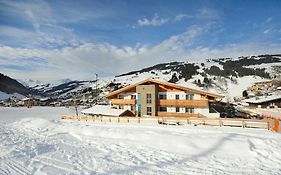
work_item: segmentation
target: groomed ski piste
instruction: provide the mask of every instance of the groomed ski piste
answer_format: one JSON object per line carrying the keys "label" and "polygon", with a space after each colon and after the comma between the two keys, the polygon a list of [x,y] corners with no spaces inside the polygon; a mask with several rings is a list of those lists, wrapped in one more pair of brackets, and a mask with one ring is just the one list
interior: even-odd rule
{"label": "groomed ski piste", "polygon": [[6,175],[25,174],[158,174],[236,174],[281,174],[281,135],[264,129],[257,129],[225,127],[197,126],[187,126],[147,125],[135,124],[101,123],[70,121],[61,121],[60,117],[64,114],[74,114],[74,110],[69,108],[43,107],[34,107],[30,109],[22,108],[0,108],[0,174]]}

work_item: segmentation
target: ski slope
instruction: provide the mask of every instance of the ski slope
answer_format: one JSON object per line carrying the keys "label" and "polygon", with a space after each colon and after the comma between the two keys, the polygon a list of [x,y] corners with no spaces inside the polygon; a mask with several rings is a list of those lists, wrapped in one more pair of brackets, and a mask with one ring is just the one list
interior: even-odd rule
{"label": "ski slope", "polygon": [[250,129],[223,127],[187,126],[141,125],[81,122],[75,121],[62,121],[54,119],[55,116],[60,117],[61,113],[54,108],[49,108],[48,115],[52,115],[53,119],[37,116],[38,109],[29,113],[29,118],[21,116],[15,113],[15,110],[6,111],[4,117],[2,114],[3,108],[0,108],[1,119],[8,117],[15,116],[19,117],[16,121],[5,124],[0,124],[0,174],[97,174],[236,174],[281,174],[281,135],[262,129]]}

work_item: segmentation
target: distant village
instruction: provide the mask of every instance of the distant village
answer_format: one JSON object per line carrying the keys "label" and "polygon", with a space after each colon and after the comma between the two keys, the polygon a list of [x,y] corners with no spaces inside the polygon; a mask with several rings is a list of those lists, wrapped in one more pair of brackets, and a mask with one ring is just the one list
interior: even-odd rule
{"label": "distant village", "polygon": [[11,97],[5,100],[0,101],[0,106],[5,107],[29,107],[29,108],[33,106],[51,106],[55,107],[64,106],[89,106],[89,107],[98,103],[102,103],[103,101],[98,94],[100,94],[100,92],[97,93],[90,88],[86,88],[86,89],[75,92],[75,93],[68,97],[57,97],[59,98],[51,97],[43,97],[29,95],[28,97],[23,98],[19,98],[15,96],[11,96]]}
{"label": "distant village", "polygon": [[[257,82],[253,85],[244,90],[240,97],[235,97],[234,102],[230,102],[220,101],[217,103],[221,103],[223,107],[228,103],[233,106],[239,106],[241,111],[246,111],[252,113],[264,113],[268,112],[268,109],[275,110],[277,110],[277,113],[280,113],[281,105],[281,80],[270,80],[272,81]],[[97,104],[104,104],[108,105],[111,103],[105,98],[105,94],[100,90],[94,90],[91,88],[87,88],[76,92],[70,96],[66,98],[59,98],[45,97],[43,98],[35,96],[30,96],[23,98],[17,98],[15,95],[5,100],[0,101],[0,106],[9,107],[25,107],[29,108],[33,106],[55,106],[53,107],[62,106],[84,106],[89,107],[93,106]],[[115,86],[111,85],[102,89],[105,91],[110,91],[117,90]],[[227,116],[232,116],[228,112]],[[272,115],[271,113],[267,115]]]}

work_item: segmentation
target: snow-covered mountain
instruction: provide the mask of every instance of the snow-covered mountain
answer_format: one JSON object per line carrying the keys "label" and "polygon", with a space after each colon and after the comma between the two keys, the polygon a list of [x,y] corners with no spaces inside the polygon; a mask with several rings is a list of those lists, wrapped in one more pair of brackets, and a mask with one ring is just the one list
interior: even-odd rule
{"label": "snow-covered mountain", "polygon": [[233,58],[226,58],[210,59],[200,62],[179,62],[163,63],[159,64],[139,70],[136,70],[113,77],[100,78],[97,82],[95,80],[91,81],[71,81],[60,84],[42,84],[34,86],[32,88],[47,96],[52,96],[68,98],[88,91],[90,87],[92,92],[97,87],[103,95],[110,91],[120,88],[147,78],[153,78],[168,81],[193,88],[202,89],[226,95],[226,99],[232,101],[235,96],[242,96],[243,90],[257,82],[273,79],[281,79],[281,55],[260,55],[258,56],[252,56]]}
{"label": "snow-covered mountain", "polygon": [[26,87],[20,83],[16,80],[9,77],[5,75],[0,73],[0,100],[1,100],[14,96],[20,98],[25,96],[29,94],[33,94],[36,93],[32,90]]}
{"label": "snow-covered mountain", "polygon": [[119,82],[124,85],[133,83],[146,78],[153,78],[176,83],[194,88],[198,88],[222,94],[226,95],[226,99],[232,101],[235,96],[242,96],[242,91],[253,85],[255,82],[266,81],[272,79],[281,79],[281,55],[260,55],[258,56],[251,56],[235,58],[228,58],[210,59],[200,62],[175,62],[160,64],[149,67],[143,69],[122,74],[114,78],[114,82]]}

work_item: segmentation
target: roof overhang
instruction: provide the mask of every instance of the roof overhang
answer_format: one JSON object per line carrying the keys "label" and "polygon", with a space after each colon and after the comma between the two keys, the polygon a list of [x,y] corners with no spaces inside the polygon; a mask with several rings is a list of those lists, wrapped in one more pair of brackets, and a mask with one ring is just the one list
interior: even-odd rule
{"label": "roof overhang", "polygon": [[118,90],[112,92],[106,95],[105,97],[109,99],[112,98],[117,95],[130,89],[134,88],[139,85],[141,85],[147,83],[153,83],[167,86],[171,87],[185,91],[194,92],[192,93],[199,94],[203,94],[207,96],[213,97],[217,99],[220,99],[224,97],[225,96],[221,95],[205,91],[201,90],[199,90],[182,86],[173,83],[165,82],[153,79],[147,79],[142,81],[141,81],[137,83],[127,86]]}

